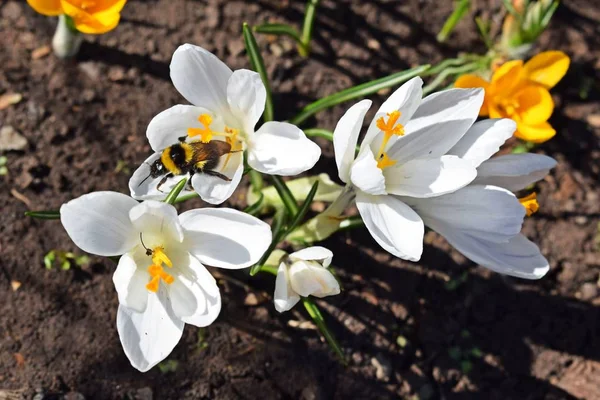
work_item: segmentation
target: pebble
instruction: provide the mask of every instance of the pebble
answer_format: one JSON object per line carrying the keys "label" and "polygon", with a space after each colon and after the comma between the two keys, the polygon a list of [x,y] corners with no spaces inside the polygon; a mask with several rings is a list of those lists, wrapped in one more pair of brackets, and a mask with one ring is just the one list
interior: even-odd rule
{"label": "pebble", "polygon": [[375,367],[376,371],[376,377],[378,380],[388,382],[392,372],[391,362],[384,356],[379,352],[376,356],[371,359],[371,364]]}
{"label": "pebble", "polygon": [[0,151],[19,150],[23,150],[27,145],[27,140],[11,126],[7,125],[0,128]]}
{"label": "pebble", "polygon": [[583,284],[580,289],[581,296],[581,300],[590,300],[598,296],[598,285],[594,283],[589,283],[589,282]]}

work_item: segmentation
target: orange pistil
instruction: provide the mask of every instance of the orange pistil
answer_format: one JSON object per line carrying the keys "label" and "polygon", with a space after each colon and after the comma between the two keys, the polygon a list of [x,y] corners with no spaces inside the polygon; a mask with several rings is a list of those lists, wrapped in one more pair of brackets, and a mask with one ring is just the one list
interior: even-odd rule
{"label": "orange pistil", "polygon": [[391,137],[395,135],[399,136],[403,136],[405,132],[403,124],[396,123],[401,116],[401,112],[397,110],[387,114],[388,118],[387,123],[384,117],[377,118],[376,125],[384,134],[384,136],[376,157],[378,161],[377,166],[381,169],[394,165],[396,161],[389,158],[384,151]]}
{"label": "orange pistil", "polygon": [[526,216],[530,216],[539,210],[539,205],[537,201],[536,195],[535,191],[529,195],[521,198],[519,198],[519,201],[526,211]]}
{"label": "orange pistil", "polygon": [[213,119],[209,114],[201,114],[197,120],[205,127],[201,128],[188,128],[187,133],[189,137],[200,136],[200,141],[204,143],[208,143],[212,138],[214,132],[209,128],[212,123]]}
{"label": "orange pistil", "polygon": [[156,293],[159,287],[159,283],[161,279],[167,284],[172,284],[174,281],[174,277],[164,271],[164,269],[159,265],[153,264],[149,266],[148,271],[152,278],[150,282],[145,287],[150,291]]}

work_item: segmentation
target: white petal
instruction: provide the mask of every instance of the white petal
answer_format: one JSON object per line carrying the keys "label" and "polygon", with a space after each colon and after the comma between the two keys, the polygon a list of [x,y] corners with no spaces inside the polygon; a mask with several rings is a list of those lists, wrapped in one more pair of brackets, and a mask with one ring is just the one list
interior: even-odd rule
{"label": "white petal", "polygon": [[147,307],[143,313],[139,313],[119,304],[117,315],[117,327],[121,343],[126,355],[130,361],[131,365],[142,372],[146,372],[168,356],[179,341],[183,332],[184,322],[175,316],[167,299],[166,290],[161,283],[158,293],[149,295]]}
{"label": "white petal", "polygon": [[244,268],[250,266],[258,261],[270,244],[272,237],[270,226],[262,221],[248,214],[233,209],[222,208],[218,209],[197,209],[186,212],[180,215],[180,220],[185,230],[185,244],[190,252],[203,263],[221,268],[234,269]]}
{"label": "white petal", "polygon": [[471,235],[465,232],[444,227],[439,233],[446,238],[451,245],[468,258],[475,262],[496,272],[526,279],[540,279],[549,271],[549,263],[540,252],[538,247],[521,234],[515,236],[505,243],[494,243],[481,238],[476,235]]}
{"label": "white petal", "polygon": [[61,221],[71,240],[80,248],[86,252],[102,256],[112,256],[124,254],[133,248],[138,242],[137,233],[128,217],[129,211],[139,203],[135,200],[124,194],[106,191],[87,194],[63,204],[60,209]]}
{"label": "white petal", "polygon": [[289,279],[289,272],[285,264],[281,263],[279,267],[275,283],[274,300],[275,308],[279,313],[290,310],[300,300],[300,296],[293,291]]}
{"label": "white petal", "polygon": [[213,118],[213,122],[211,125],[211,129],[218,131],[224,127],[222,120],[207,109],[199,107],[187,105],[176,105],[160,113],[153,118],[147,128],[146,134],[149,141],[150,145],[155,152],[159,152],[168,147],[179,142],[179,137],[187,137],[188,128],[200,128],[204,127],[197,119],[203,114],[210,114]]}
{"label": "white petal", "polygon": [[455,156],[444,156],[440,158],[413,160],[401,165],[397,164],[383,170],[387,192],[391,194],[423,198],[437,196],[453,192],[469,184],[477,175],[477,171],[470,161],[464,160]]}
{"label": "white petal", "polygon": [[312,168],[318,160],[321,154],[321,149],[317,144],[308,139],[302,130],[289,123],[271,121],[262,125],[260,129],[251,135],[248,150],[248,163],[253,169],[266,174],[286,176],[297,175]]}
{"label": "white petal", "polygon": [[478,176],[473,183],[499,186],[514,192],[524,189],[535,182],[545,177],[551,169],[556,166],[556,162],[553,158],[543,155],[530,153],[520,154],[506,155],[493,158],[481,164],[478,169]]}
{"label": "white petal", "polygon": [[489,119],[480,121],[475,123],[452,149],[447,153],[451,155],[455,155],[472,162],[476,168],[483,162],[487,160],[498,151],[501,146],[512,136],[516,129],[516,124],[512,119]]}
{"label": "white petal", "polygon": [[245,132],[253,132],[255,126],[262,115],[265,107],[266,97],[266,90],[259,74],[253,71],[243,69],[234,71],[229,79],[227,87],[227,99],[230,107],[231,113],[241,124]]}
{"label": "white petal", "polygon": [[372,103],[370,100],[364,100],[352,106],[340,119],[337,124],[333,134],[333,143],[336,162],[340,179],[345,183],[348,183],[350,171],[350,167],[355,158],[356,146],[365,115]]}
{"label": "white petal", "polygon": [[[188,175],[181,175],[172,177],[166,180],[158,191],[158,186],[163,177],[161,176],[154,178],[150,177],[150,165],[161,157],[161,153],[154,153],[139,166],[133,174],[129,181],[129,188],[132,197],[138,200],[163,200],[170,192],[175,185],[182,179]],[[191,191],[183,189],[179,196],[194,193]]]}
{"label": "white petal", "polygon": [[298,259],[308,261],[320,261],[324,267],[328,267],[331,263],[333,257],[333,253],[329,249],[319,246],[314,246],[312,247],[306,248],[293,253],[288,256],[292,259]]}
{"label": "white petal", "polygon": [[350,171],[350,179],[353,185],[354,185],[366,193],[374,195],[386,195],[385,179],[381,169],[378,168],[373,154],[368,146],[367,147],[362,148],[357,158],[352,165]]}
{"label": "white petal", "polygon": [[314,262],[296,261],[289,268],[289,279],[293,291],[303,297],[308,297],[310,294],[318,297],[323,297],[340,293],[340,289],[339,284],[330,271]]}
{"label": "white petal", "polygon": [[445,154],[458,142],[471,126],[476,119],[484,97],[484,89],[478,88],[476,89],[451,89],[430,95],[423,100],[411,119],[405,126],[405,135],[398,138],[388,151],[388,156],[401,164],[411,159],[440,157]]}
{"label": "white petal", "polygon": [[243,152],[232,153],[226,165],[227,155],[221,157],[220,163],[215,170],[232,179],[227,181],[217,176],[212,176],[201,172],[193,174],[192,181],[192,186],[204,201],[213,204],[220,204],[229,198],[235,190],[239,184],[243,175]]}
{"label": "white petal", "polygon": [[173,55],[170,67],[170,75],[176,89],[191,103],[196,106],[205,108],[226,118],[229,114],[229,107],[227,101],[227,84],[232,73],[231,69],[210,52],[200,47],[189,44],[184,44],[177,49]]}
{"label": "white petal", "polygon": [[188,252],[182,252],[172,259],[174,268],[168,272],[174,273],[175,279],[171,285],[167,285],[172,307],[173,305],[173,312],[185,322],[197,326],[206,326],[211,324],[219,314],[221,307],[221,299],[216,281],[199,261]]}
{"label": "white petal", "polygon": [[188,263],[185,274],[179,275],[177,279],[184,285],[194,298],[193,304],[195,308],[191,314],[183,317],[182,320],[187,323],[200,327],[209,326],[217,317],[221,308],[221,299],[219,289],[214,278],[202,264],[194,257],[188,254]]}
{"label": "white petal", "polygon": [[424,225],[420,217],[407,205],[393,196],[372,196],[358,192],[356,198],[357,207],[371,235],[380,246],[390,253],[400,258],[412,261],[419,261],[423,248]]}
{"label": "white petal", "polygon": [[[129,213],[129,217],[137,232],[147,235],[151,235],[160,242],[169,241],[181,242],[183,239],[183,230],[179,222],[177,211],[174,206],[169,204],[152,200],[148,200],[141,203],[132,208]],[[147,241],[146,245],[151,246]],[[151,239],[146,236],[146,240]]]}
{"label": "white petal", "polygon": [[[422,86],[423,82],[420,77],[414,77],[399,88],[386,100],[378,110],[371,123],[360,147],[369,144],[373,152],[377,152],[381,144],[381,137],[379,128],[377,128],[377,120],[381,117],[387,118],[387,114],[396,111],[402,112],[397,122],[397,124],[406,125],[420,105],[422,97]],[[395,141],[397,137],[392,137],[388,143],[390,145]]]}
{"label": "white petal", "polygon": [[133,253],[125,253],[120,259],[117,267],[113,275],[113,280],[118,296],[120,304],[137,312],[143,312],[146,308],[149,292],[146,288],[146,284],[150,281],[150,276],[145,269],[148,265],[140,265],[138,268],[138,263]]}
{"label": "white petal", "polygon": [[407,202],[418,212],[427,226],[439,232],[447,226],[481,239],[496,242],[506,242],[520,232],[525,213],[525,209],[513,194],[504,189],[493,186],[470,185],[453,193],[442,196],[425,199],[402,198]]}

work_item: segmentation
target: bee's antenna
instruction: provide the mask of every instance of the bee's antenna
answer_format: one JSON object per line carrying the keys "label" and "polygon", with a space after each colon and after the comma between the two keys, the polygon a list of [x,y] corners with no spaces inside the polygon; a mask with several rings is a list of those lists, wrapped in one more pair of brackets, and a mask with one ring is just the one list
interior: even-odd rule
{"label": "bee's antenna", "polygon": [[153,253],[153,251],[151,249],[147,248],[143,241],[142,234],[140,231],[140,240],[142,245],[145,249],[146,250],[146,254],[147,256],[151,256]]}

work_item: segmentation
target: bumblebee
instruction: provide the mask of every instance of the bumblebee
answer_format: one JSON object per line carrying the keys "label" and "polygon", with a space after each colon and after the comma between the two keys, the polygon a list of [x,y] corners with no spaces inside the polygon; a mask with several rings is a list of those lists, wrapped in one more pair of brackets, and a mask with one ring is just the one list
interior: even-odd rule
{"label": "bumblebee", "polygon": [[230,143],[218,140],[212,140],[206,143],[200,141],[187,143],[186,141],[187,136],[179,137],[179,143],[173,145],[168,147],[163,150],[160,158],[150,164],[150,173],[140,184],[140,185],[150,177],[155,178],[163,176],[157,186],[157,191],[170,178],[174,176],[181,175],[190,174],[190,177],[197,173],[202,173],[220,178],[226,181],[232,180],[220,172],[214,170],[218,165],[220,157],[238,151],[232,151]]}

